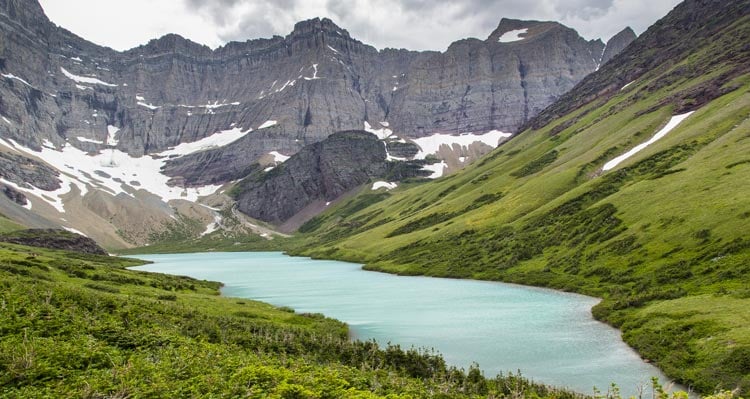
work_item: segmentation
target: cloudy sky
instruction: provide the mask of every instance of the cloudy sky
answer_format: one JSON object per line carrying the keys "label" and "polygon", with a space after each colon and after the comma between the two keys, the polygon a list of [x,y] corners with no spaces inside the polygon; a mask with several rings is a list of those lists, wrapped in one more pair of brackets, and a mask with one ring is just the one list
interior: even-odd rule
{"label": "cloudy sky", "polygon": [[317,17],[329,17],[355,38],[379,48],[392,47],[416,50],[444,50],[451,42],[468,37],[486,38],[496,27],[502,17],[558,21],[575,29],[586,39],[601,38],[605,40],[626,26],[630,26],[639,34],[673,8],[681,0],[126,0],[39,0],[52,21],[93,42],[120,50],[131,48],[168,33],[177,33],[192,40],[214,48],[227,42],[289,34],[296,21]]}

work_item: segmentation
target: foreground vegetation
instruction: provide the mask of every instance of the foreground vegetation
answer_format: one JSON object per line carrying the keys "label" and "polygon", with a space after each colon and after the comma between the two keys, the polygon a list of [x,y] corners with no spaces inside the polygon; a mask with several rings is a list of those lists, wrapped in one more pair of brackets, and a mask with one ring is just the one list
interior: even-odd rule
{"label": "foreground vegetation", "polygon": [[246,397],[269,398],[410,398],[535,397],[574,398],[580,395],[530,382],[518,374],[486,379],[476,367],[465,372],[447,366],[441,357],[435,353],[396,347],[379,348],[374,342],[349,341],[346,325],[318,314],[296,314],[291,310],[247,300],[218,297],[218,283],[123,269],[143,263],[136,260],[89,255],[0,243],[0,397]]}

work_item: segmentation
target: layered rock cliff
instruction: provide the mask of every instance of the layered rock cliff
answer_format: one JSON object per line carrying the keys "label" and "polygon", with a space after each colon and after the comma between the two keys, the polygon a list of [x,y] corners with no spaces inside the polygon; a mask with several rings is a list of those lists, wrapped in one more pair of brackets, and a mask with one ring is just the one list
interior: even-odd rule
{"label": "layered rock cliff", "polygon": [[[272,152],[289,156],[335,132],[372,126],[373,131],[387,127],[406,141],[438,133],[455,134],[495,131],[513,132],[592,71],[600,64],[605,46],[601,41],[588,41],[559,23],[503,19],[486,40],[466,39],[454,43],[444,52],[418,52],[399,49],[376,49],[357,40],[327,18],[299,22],[288,36],[229,43],[214,50],[176,35],[168,35],[122,53],[89,42],[50,22],[37,0],[0,0],[0,146],[17,157],[42,159],[60,172],[58,193],[34,202],[34,211],[49,215],[64,212],[64,205],[77,195],[84,196],[81,206],[108,221],[118,217],[106,209],[157,209],[152,222],[113,227],[110,232],[147,241],[148,232],[131,232],[139,225],[154,225],[174,216],[165,203],[175,200],[194,200],[217,191],[222,184],[246,177],[256,163],[266,165]],[[85,198],[94,195],[115,203],[92,210]],[[5,186],[29,195],[23,185],[4,179]],[[26,181],[37,189],[42,181]],[[11,193],[16,204],[21,198]]]}

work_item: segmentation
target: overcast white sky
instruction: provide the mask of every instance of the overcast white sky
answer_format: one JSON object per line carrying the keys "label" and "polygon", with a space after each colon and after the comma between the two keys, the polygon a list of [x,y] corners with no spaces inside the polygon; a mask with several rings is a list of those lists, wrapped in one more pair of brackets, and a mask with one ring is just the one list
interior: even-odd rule
{"label": "overcast white sky", "polygon": [[639,34],[678,4],[681,0],[125,0],[40,0],[45,11],[53,22],[93,42],[120,50],[132,48],[168,33],[175,33],[214,48],[227,42],[289,34],[295,22],[316,17],[327,17],[349,32],[355,38],[378,48],[392,47],[416,50],[445,50],[451,42],[468,37],[486,38],[496,27],[502,17],[558,21],[577,30],[584,38],[605,40],[629,25]]}

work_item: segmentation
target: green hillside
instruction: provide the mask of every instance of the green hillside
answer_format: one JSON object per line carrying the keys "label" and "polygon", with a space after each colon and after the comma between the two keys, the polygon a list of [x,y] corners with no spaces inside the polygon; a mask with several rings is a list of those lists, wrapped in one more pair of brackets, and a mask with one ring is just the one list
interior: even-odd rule
{"label": "green hillside", "polygon": [[0,214],[0,234],[9,232],[22,229],[24,227],[6,218],[4,215]]}
{"label": "green hillside", "polygon": [[[593,310],[596,317],[622,329],[625,340],[669,375],[705,394],[719,388],[750,391],[750,96],[750,2],[729,0],[714,8],[689,0],[643,34],[636,42],[529,124],[528,129],[464,171],[425,185],[403,186],[387,195],[366,193],[336,206],[300,228],[304,234],[293,253],[361,262],[369,269],[398,273],[510,281],[584,293],[605,299]],[[607,172],[602,170],[604,164],[650,138],[675,115],[696,111],[667,135]]]}

